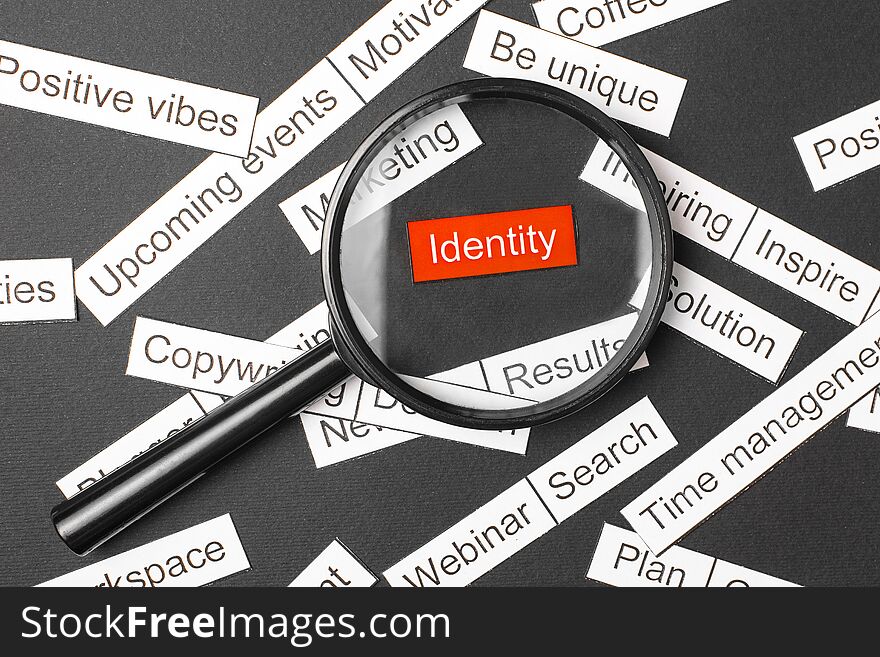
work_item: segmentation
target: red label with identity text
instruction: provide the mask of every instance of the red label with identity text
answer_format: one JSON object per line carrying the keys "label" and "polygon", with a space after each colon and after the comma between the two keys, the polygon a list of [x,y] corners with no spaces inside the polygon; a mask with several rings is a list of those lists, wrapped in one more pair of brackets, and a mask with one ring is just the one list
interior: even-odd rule
{"label": "red label with identity text", "polygon": [[577,249],[574,223],[571,205],[540,208],[416,221],[408,222],[409,243],[414,283],[577,265]]}

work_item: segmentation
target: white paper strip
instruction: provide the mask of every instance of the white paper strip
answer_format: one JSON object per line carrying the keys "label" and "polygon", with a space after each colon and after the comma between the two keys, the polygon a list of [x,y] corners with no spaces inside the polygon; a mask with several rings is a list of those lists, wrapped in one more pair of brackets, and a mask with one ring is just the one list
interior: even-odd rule
{"label": "white paper strip", "polygon": [[[674,230],[722,256],[854,325],[860,324],[868,315],[880,292],[880,271],[689,172],[669,161],[643,148],[660,182]],[[590,157],[580,178],[637,209],[644,206],[626,169],[609,147],[599,144]]]}
{"label": "white paper strip", "polygon": [[803,334],[801,330],[678,263],[674,263],[673,276],[669,299],[661,320],[699,343],[772,382],[777,383],[784,373]]}
{"label": "white paper strip", "polygon": [[13,260],[0,261],[0,324],[22,322],[57,321],[69,321],[77,319],[76,299],[74,295],[73,268],[72,260],[68,258]]}
{"label": "white paper strip", "polygon": [[599,107],[611,117],[669,137],[687,83],[685,79],[500,15],[484,10],[480,14],[464,63],[464,67],[489,76],[519,78],[551,85],[579,96]]}
{"label": "white paper strip", "polygon": [[675,446],[676,441],[648,399],[644,398],[481,507],[383,573],[390,585],[419,587],[468,585],[569,517],[595,500]]}
{"label": "white paper strip", "polygon": [[724,3],[729,0],[543,0],[532,4],[539,26],[543,29],[563,35],[593,46],[601,46],[620,39],[685,17]]}
{"label": "white paper strip", "polygon": [[208,521],[53,579],[37,586],[60,587],[194,587],[210,583],[249,568],[250,565],[230,515],[226,514]]}
{"label": "white paper strip", "polygon": [[660,557],[654,556],[636,533],[605,523],[586,578],[619,587],[757,587],[795,587],[799,585],[693,551],[679,547],[671,547]]}
{"label": "white paper strip", "polygon": [[0,103],[52,115],[242,157],[249,152],[259,98],[45,50],[0,40]]}

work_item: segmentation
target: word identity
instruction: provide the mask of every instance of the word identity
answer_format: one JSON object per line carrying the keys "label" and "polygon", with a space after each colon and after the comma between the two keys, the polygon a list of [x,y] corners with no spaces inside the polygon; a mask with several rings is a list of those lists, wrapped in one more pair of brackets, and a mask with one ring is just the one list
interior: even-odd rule
{"label": "word identity", "polygon": [[230,515],[226,514],[134,549],[74,571],[38,585],[45,587],[198,587],[250,568],[250,564]]}
{"label": "word identity", "polygon": [[384,576],[392,586],[428,587],[468,585],[613,488],[675,446],[677,442],[649,400],[644,398],[554,458],[440,535],[384,572]]}
{"label": "word identity", "polygon": [[577,265],[577,246],[571,206],[552,207],[408,222],[408,230],[413,280],[417,283],[421,282]]}
{"label": "word identity", "polygon": [[[345,225],[349,227],[410,190],[480,146],[482,142],[458,105],[453,105],[437,111],[406,128],[400,135],[380,151],[360,180],[346,210]],[[337,167],[284,201],[279,206],[311,255],[320,251],[323,225],[332,192],[344,168],[345,164]]]}
{"label": "word identity", "polygon": [[604,109],[611,117],[669,137],[687,83],[685,79],[500,15],[484,10],[480,14],[464,63],[465,68],[490,76],[519,78],[547,84],[572,93]]}
{"label": "word identity", "polygon": [[371,587],[379,580],[337,537],[302,573],[287,586],[316,588],[321,587]]}
{"label": "word identity", "polygon": [[[819,239],[687,171],[675,164],[642,148],[660,182],[674,230],[725,258],[854,325],[864,322],[880,290],[880,271],[860,261]],[[580,178],[637,209],[644,209],[644,203],[635,188],[634,180],[615,153],[605,144],[599,143],[594,150]]]}
{"label": "word identity", "polygon": [[257,115],[250,150],[243,159],[214,153],[206,159],[76,270],[77,295],[102,324],[108,325],[280,178],[482,6],[487,0],[392,0]]}
{"label": "word identity", "polygon": [[0,41],[0,99],[3,104],[237,156],[247,156],[259,103],[258,98],[4,41]]}
{"label": "word identity", "polygon": [[586,578],[619,587],[727,587],[795,587],[799,585],[694,551],[675,546],[671,547],[660,557],[654,556],[636,533],[605,523]]}
{"label": "word identity", "polygon": [[740,493],[792,452],[880,384],[880,313],[869,319],[714,438],[620,511],[654,554],[658,555]]}
{"label": "word identity", "polygon": [[820,191],[880,165],[880,100],[868,105],[794,137],[794,142],[815,192]]}
{"label": "word identity", "polygon": [[542,0],[532,5],[539,27],[593,46],[601,46],[620,39],[685,17],[724,3],[729,0]]}
{"label": "word identity", "polygon": [[12,260],[0,261],[0,324],[22,322],[59,321],[73,321],[77,319],[76,299],[74,294],[73,263],[71,258]]}

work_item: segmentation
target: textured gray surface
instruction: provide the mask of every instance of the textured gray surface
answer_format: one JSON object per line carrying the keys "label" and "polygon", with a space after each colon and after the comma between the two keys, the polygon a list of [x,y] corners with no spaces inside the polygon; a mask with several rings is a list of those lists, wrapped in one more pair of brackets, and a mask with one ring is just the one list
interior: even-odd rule
{"label": "textured gray surface", "polygon": [[[363,134],[403,102],[433,87],[474,76],[460,66],[473,28],[472,19],[297,166],[108,328],[103,328],[82,305],[78,323],[0,326],[0,496],[0,584],[34,584],[230,511],[254,568],[225,580],[228,585],[287,585],[336,535],[379,573],[647,393],[680,442],[680,446],[477,581],[478,585],[580,585],[604,521],[625,524],[618,512],[625,503],[767,395],[774,386],[663,326],[649,349],[651,368],[629,376],[618,389],[576,417],[534,430],[526,458],[439,440],[414,441],[327,469],[315,470],[299,421],[288,421],[85,560],[70,554],[53,533],[47,512],[61,497],[53,482],[182,394],[179,390],[124,375],[133,319],[139,314],[262,340],[320,301],[319,256],[309,256],[276,204],[344,160]],[[703,177],[877,267],[878,171],[814,195],[790,137],[877,99],[880,16],[875,1],[737,0],[611,45],[610,50],[689,79],[671,139],[631,130],[642,143]],[[83,2],[45,3],[0,1],[0,38],[258,96],[265,106],[383,4],[378,1]],[[204,151],[0,105],[0,259],[71,256],[80,264],[200,162]],[[880,493],[878,436],[845,427],[841,418],[682,542],[685,546],[806,585],[880,585]],[[852,327],[685,239],[677,238],[677,260],[807,331],[785,378],[820,355]],[[490,1],[490,9],[534,24],[527,1]]]}

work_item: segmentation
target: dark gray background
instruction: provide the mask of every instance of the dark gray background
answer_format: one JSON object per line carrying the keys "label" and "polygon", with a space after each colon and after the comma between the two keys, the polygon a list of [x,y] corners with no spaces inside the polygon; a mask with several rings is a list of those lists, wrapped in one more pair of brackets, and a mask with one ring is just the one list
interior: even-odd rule
{"label": "dark gray background", "polygon": [[[534,430],[526,458],[431,438],[413,441],[343,464],[316,471],[299,420],[288,421],[86,559],[75,557],[56,538],[48,520],[49,508],[62,498],[53,482],[181,395],[181,390],[123,375],[136,314],[263,340],[320,301],[319,255],[309,256],[276,204],[344,160],[362,136],[392,110],[420,93],[475,74],[460,67],[474,26],[471,19],[106,329],[81,305],[78,323],[0,326],[0,495],[0,583],[32,585],[230,511],[253,567],[224,581],[229,585],[286,585],[337,535],[377,573],[393,564],[647,393],[680,442],[677,448],[480,579],[478,585],[581,585],[603,522],[625,525],[619,509],[768,394],[775,387],[664,326],[649,347],[650,365],[580,415]],[[790,138],[880,97],[880,18],[877,1],[734,0],[718,7],[608,46],[610,50],[688,79],[688,86],[670,140],[632,129],[637,139],[668,158],[876,267],[878,170],[818,194],[813,193]],[[258,96],[264,107],[376,11],[382,1],[227,2],[0,2],[0,38]],[[0,259],[71,256],[79,265],[207,156],[198,149],[0,106]],[[842,417],[683,541],[684,546],[805,585],[880,584],[879,436],[846,427]],[[787,375],[797,372],[853,328],[811,304],[679,237],[677,260],[807,331]],[[527,0],[491,1],[487,8],[535,24]]]}

